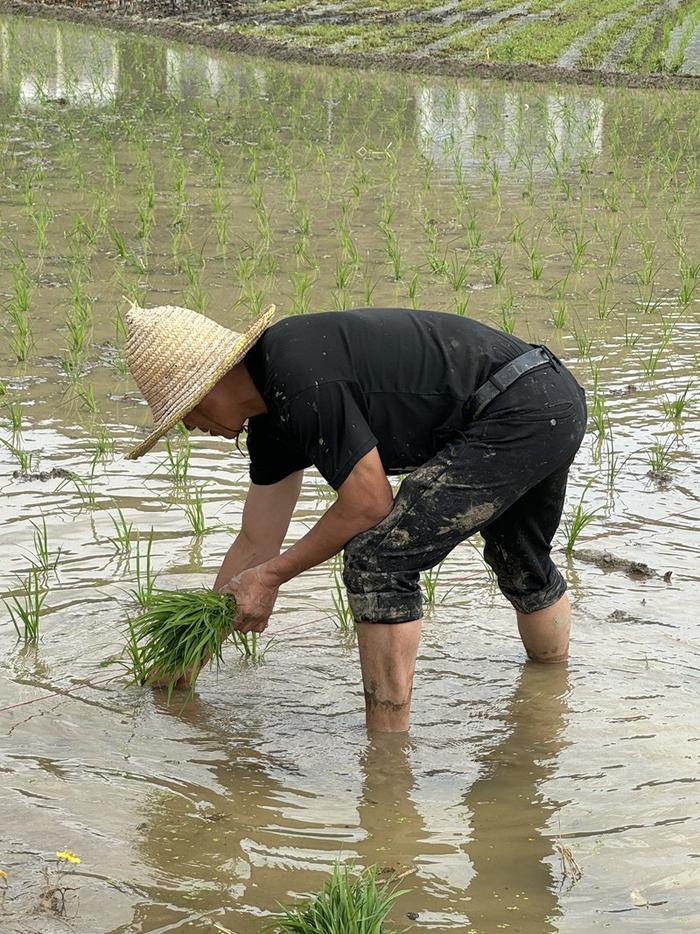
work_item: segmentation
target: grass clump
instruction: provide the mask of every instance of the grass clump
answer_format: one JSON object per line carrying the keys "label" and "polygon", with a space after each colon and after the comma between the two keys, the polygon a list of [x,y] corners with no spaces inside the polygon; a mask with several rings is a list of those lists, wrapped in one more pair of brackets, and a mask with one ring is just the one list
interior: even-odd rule
{"label": "grass clump", "polygon": [[139,616],[128,621],[123,663],[135,682],[157,684],[167,687],[169,700],[178,682],[184,679],[192,691],[202,667],[208,663],[221,663],[223,642],[230,635],[241,655],[253,659],[259,659],[256,634],[242,634],[232,629],[236,611],[236,603],[234,597],[210,589],[171,591],[153,589]]}
{"label": "grass clump", "polygon": [[274,931],[278,934],[391,934],[391,929],[386,926],[386,918],[394,904],[405,891],[398,891],[395,880],[390,878],[385,882],[377,879],[378,867],[369,867],[356,876],[352,876],[347,866],[336,865],[321,891],[304,902],[287,909],[275,923]]}

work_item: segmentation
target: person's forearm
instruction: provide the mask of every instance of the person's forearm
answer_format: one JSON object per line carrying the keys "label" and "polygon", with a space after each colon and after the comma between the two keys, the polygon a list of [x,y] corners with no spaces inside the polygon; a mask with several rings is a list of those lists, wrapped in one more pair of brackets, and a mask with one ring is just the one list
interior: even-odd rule
{"label": "person's forearm", "polygon": [[245,533],[241,531],[233,542],[224,558],[214,584],[214,589],[218,590],[234,577],[249,568],[262,564],[279,555],[280,548],[269,542],[265,548],[252,542]]}
{"label": "person's forearm", "polygon": [[374,512],[356,512],[350,513],[337,501],[328,510],[308,533],[287,550],[263,563],[264,572],[269,575],[271,586],[279,586],[306,570],[327,560],[339,552],[351,538],[375,526],[387,515],[390,509]]}

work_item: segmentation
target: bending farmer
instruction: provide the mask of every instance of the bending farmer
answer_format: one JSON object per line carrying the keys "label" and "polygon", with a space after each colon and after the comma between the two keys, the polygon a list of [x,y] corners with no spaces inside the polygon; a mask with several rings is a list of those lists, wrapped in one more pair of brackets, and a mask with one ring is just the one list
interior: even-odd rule
{"label": "bending farmer", "polygon": [[[368,728],[389,731],[406,730],[422,616],[420,573],[436,565],[459,543],[480,531],[485,543],[484,558],[496,573],[500,590],[515,608],[520,635],[529,657],[542,663],[566,660],[571,619],[564,580],[550,558],[551,541],[561,519],[568,471],[585,433],[586,413],[583,389],[548,349],[531,345],[468,318],[445,313],[399,309],[365,309],[290,317],[271,325],[274,308],[267,309],[241,336],[192,311],[169,306],[129,311],[126,355],[130,370],[155,415],[155,429],[129,456],[137,459],[182,418],[187,428],[235,439],[247,424],[251,479],[239,533],[223,561],[214,586],[234,594],[238,604],[237,629],[260,632],[266,627],[281,585],[344,549],[344,581],[357,628]],[[304,470],[313,465],[337,492],[336,500],[308,533],[287,550],[281,548],[299,495]],[[406,475],[395,498],[386,475]]]}

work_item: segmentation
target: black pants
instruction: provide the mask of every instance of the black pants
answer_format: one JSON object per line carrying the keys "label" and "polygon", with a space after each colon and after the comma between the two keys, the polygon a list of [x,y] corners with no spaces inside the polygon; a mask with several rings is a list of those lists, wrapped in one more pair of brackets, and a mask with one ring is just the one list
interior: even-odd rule
{"label": "black pants", "polygon": [[494,399],[480,417],[459,431],[436,456],[403,479],[391,513],[377,526],[353,538],[345,547],[343,575],[352,612],[358,622],[399,623],[419,619],[423,615],[419,573],[438,564],[455,546],[479,531],[485,540],[484,558],[495,571],[502,594],[522,613],[531,613],[555,603],[566,591],[566,583],[550,558],[552,540],[560,522],[565,496],[568,471],[584,436],[587,417],[584,392],[564,366],[548,363],[528,373]]}

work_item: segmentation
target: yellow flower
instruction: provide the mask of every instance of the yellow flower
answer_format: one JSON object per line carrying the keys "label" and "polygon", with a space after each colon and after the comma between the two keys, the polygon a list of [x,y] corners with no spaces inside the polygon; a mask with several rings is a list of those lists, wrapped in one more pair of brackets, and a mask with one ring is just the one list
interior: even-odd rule
{"label": "yellow flower", "polygon": [[80,864],[81,860],[78,856],[71,852],[66,850],[67,851],[56,851],[56,857],[60,860],[64,860],[73,864]]}
{"label": "yellow flower", "polygon": [[1,869],[0,870],[0,879],[7,879],[8,877],[8,873],[5,871]]}

